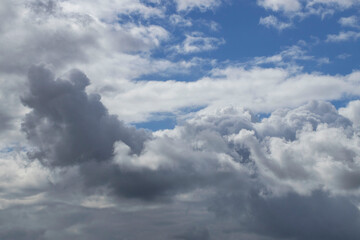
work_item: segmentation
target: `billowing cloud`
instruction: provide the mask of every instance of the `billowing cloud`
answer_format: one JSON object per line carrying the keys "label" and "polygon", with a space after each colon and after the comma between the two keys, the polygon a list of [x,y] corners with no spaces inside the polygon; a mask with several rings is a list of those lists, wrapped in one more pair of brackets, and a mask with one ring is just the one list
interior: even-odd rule
{"label": "billowing cloud", "polygon": [[55,80],[53,73],[43,66],[33,67],[29,70],[29,94],[23,97],[22,103],[33,110],[27,114],[22,126],[22,130],[27,133],[27,138],[35,145],[36,149],[31,155],[50,165],[59,166],[71,165],[86,161],[92,160],[101,161],[109,159],[112,155],[114,142],[120,140],[124,142],[131,147],[132,152],[139,154],[142,149],[144,140],[148,137],[145,132],[137,131],[133,128],[127,127],[117,119],[117,117],[109,114],[107,110],[100,101],[100,96],[93,94],[88,95],[85,91],[85,87],[89,84],[89,79],[81,72],[77,70],[71,71],[68,75],[68,80],[59,79]]}
{"label": "billowing cloud", "polygon": [[[32,67],[29,73],[29,92],[22,100],[31,110],[24,119],[23,129],[27,132],[28,139],[37,153],[31,155],[34,164],[32,168],[42,174],[32,176],[34,189],[29,196],[40,193],[48,194],[48,198],[40,197],[34,198],[20,211],[31,212],[35,219],[46,217],[53,221],[40,225],[26,225],[20,229],[0,229],[4,236],[17,232],[29,237],[58,238],[65,236],[77,236],[81,239],[87,238],[86,229],[90,226],[97,228],[103,225],[99,222],[88,222],[96,216],[106,219],[113,218],[108,209],[121,207],[121,202],[134,201],[136,215],[144,219],[148,210],[138,209],[136,201],[145,204],[164,204],[179,209],[182,203],[195,203],[207,207],[206,213],[188,216],[198,227],[170,225],[161,237],[156,229],[146,233],[152,238],[165,239],[211,239],[215,236],[229,238],[235,230],[241,237],[253,235],[255,240],[263,237],[304,239],[335,238],[340,234],[351,240],[359,236],[359,211],[357,207],[360,186],[359,137],[357,101],[351,102],[349,106],[340,110],[341,115],[330,103],[315,100],[299,108],[275,110],[268,118],[260,119],[250,110],[237,107],[229,107],[214,109],[206,108],[195,114],[173,129],[155,132],[151,138],[143,132],[123,125],[115,116],[109,114],[101,103],[99,96],[85,93],[85,88],[90,81],[77,69],[56,80],[51,71],[42,66]],[[67,198],[74,190],[74,201],[87,208],[67,207],[56,202],[54,212],[62,211],[62,215],[52,216],[43,209],[32,209],[32,205],[58,198]],[[40,170],[37,159],[45,166],[57,171],[72,171],[71,181],[49,172]],[[62,224],[60,220],[70,218],[73,226]],[[230,230],[221,225],[220,221],[229,222]],[[128,228],[124,237],[135,236]],[[215,214],[216,218],[210,221],[207,214]],[[24,183],[18,182],[15,188],[21,189]],[[115,199],[107,203],[104,195]],[[108,236],[119,234],[111,229]],[[169,216],[159,215],[161,221]],[[61,195],[62,189],[66,189],[68,193]],[[144,230],[151,225],[143,224]],[[122,221],[116,217],[113,221]],[[335,226],[327,231],[328,226]]]}

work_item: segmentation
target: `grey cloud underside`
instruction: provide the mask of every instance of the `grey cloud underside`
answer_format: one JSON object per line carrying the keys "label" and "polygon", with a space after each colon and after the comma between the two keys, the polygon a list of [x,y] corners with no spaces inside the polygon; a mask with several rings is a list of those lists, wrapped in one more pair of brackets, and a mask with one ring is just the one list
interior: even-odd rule
{"label": "grey cloud underside", "polygon": [[30,69],[28,74],[29,84],[29,93],[21,99],[23,104],[33,110],[26,115],[21,129],[26,133],[28,140],[36,146],[37,150],[28,154],[33,158],[38,158],[44,163],[51,166],[61,166],[74,165],[82,162],[94,160],[97,161],[104,161],[110,158],[113,154],[113,145],[115,141],[122,141],[129,145],[133,153],[139,154],[143,147],[143,143],[149,136],[146,132],[130,127],[126,126],[114,115],[110,115],[105,107],[100,101],[100,96],[95,94],[88,95],[85,91],[85,87],[89,84],[89,79],[81,72],[77,70],[72,70],[68,75],[68,80],[60,79],[55,79],[51,71],[42,66],[37,66]]}
{"label": "grey cloud underside", "polygon": [[[29,155],[33,159],[39,159],[46,167],[58,168],[77,167],[79,176],[74,180],[80,182],[85,193],[91,195],[103,188],[116,199],[140,200],[149,203],[172,204],[184,195],[197,196],[202,200],[190,199],[195,202],[199,201],[220,219],[228,219],[236,226],[231,230],[223,229],[221,240],[226,238],[226,232],[230,233],[235,231],[269,237],[273,239],[358,239],[360,235],[360,217],[358,208],[360,180],[358,118],[359,104],[352,103],[349,108],[342,110],[344,117],[330,103],[314,101],[295,109],[284,109],[273,112],[270,117],[260,120],[249,110],[231,107],[212,112],[201,111],[176,128],[153,135],[125,125],[115,116],[110,114],[100,101],[100,96],[86,93],[85,89],[90,80],[79,70],[73,70],[64,77],[56,79],[53,73],[42,65],[30,68],[28,79],[29,92],[21,101],[32,110],[24,119],[22,127],[34,149]],[[184,239],[213,239],[220,234],[212,228],[204,225],[185,230],[177,234],[167,234],[165,238]],[[5,238],[15,231],[28,237],[50,239],[47,232],[37,226],[19,230],[2,230]],[[68,214],[69,219],[80,217],[82,210],[78,209],[75,215]],[[109,239],[116,239],[117,232],[108,231]],[[91,214],[84,224],[97,214]],[[77,239],[87,239],[84,234]],[[99,214],[109,214],[99,210]]]}
{"label": "grey cloud underside", "polygon": [[221,218],[231,216],[239,225],[239,229],[252,232],[277,239],[296,239],[303,240],[308,239],[312,240],[321,239],[357,239],[360,233],[359,229],[360,219],[358,208],[348,199],[343,197],[332,197],[325,193],[316,191],[310,196],[300,196],[296,194],[290,194],[284,197],[267,199],[261,197],[257,194],[253,193],[246,195],[237,191],[231,193],[225,192],[216,198],[211,204],[210,209],[216,213]]}
{"label": "grey cloud underside", "polygon": [[196,227],[192,227],[184,233],[182,234],[180,234],[174,237],[174,239],[191,240],[208,240],[210,239],[210,235],[208,229],[204,228]]}

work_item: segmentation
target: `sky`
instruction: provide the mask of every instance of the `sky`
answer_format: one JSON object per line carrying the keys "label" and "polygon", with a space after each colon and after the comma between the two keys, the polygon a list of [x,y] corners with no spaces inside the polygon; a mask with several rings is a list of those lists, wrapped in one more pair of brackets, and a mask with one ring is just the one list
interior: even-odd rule
{"label": "sky", "polygon": [[333,239],[354,240],[360,237],[360,0],[45,0],[1,0],[0,8],[0,240],[143,240],[306,240]]}

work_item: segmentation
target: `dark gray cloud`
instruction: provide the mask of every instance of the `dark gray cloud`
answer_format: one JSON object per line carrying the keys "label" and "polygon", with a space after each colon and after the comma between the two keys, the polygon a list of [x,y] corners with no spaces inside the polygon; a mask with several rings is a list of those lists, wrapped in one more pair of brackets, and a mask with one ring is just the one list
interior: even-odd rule
{"label": "dark gray cloud", "polygon": [[28,4],[29,6],[35,13],[40,14],[50,15],[55,14],[59,7],[58,4],[58,2],[54,0],[36,0],[38,1],[33,1]]}
{"label": "dark gray cloud", "polygon": [[201,227],[193,227],[189,229],[189,230],[182,234],[180,234],[174,237],[174,239],[191,240],[210,240],[210,234],[207,228]]}
{"label": "dark gray cloud", "polygon": [[45,230],[30,230],[18,228],[13,228],[15,229],[4,230],[0,230],[0,238],[4,240],[43,240],[44,238],[44,236]]}
{"label": "dark gray cloud", "polygon": [[74,165],[79,163],[93,160],[100,161],[108,160],[113,154],[113,146],[116,141],[122,141],[128,145],[133,153],[139,154],[142,150],[144,141],[150,137],[146,132],[125,125],[114,115],[110,115],[105,107],[100,101],[100,96],[95,94],[87,94],[84,89],[89,83],[89,79],[83,73],[78,70],[73,70],[67,75],[68,79],[56,79],[51,71],[43,66],[35,66],[30,69],[28,75],[29,93],[21,99],[23,104],[33,110],[25,116],[22,126],[22,130],[26,133],[28,140],[37,148],[29,155],[33,158],[37,158],[47,165],[54,166],[61,166]]}
{"label": "dark gray cloud", "polygon": [[217,186],[224,181],[232,179],[232,172],[207,173],[203,173],[194,169],[191,169],[192,165],[188,163],[187,167],[171,168],[167,168],[152,170],[147,168],[131,169],[122,168],[115,164],[91,162],[91,163],[81,164],[80,170],[82,175],[85,176],[85,185],[90,188],[105,186],[109,187],[111,191],[114,195],[129,198],[135,198],[147,201],[167,201],[173,198],[176,194],[193,191],[194,189],[212,187]]}
{"label": "dark gray cloud", "polygon": [[252,232],[257,234],[279,239],[313,240],[322,239],[357,239],[360,235],[359,224],[360,226],[360,215],[358,209],[350,200],[345,197],[335,197],[321,191],[317,191],[308,196],[301,196],[297,194],[290,194],[284,197],[272,198],[263,197],[259,196],[258,192],[253,192],[245,196],[238,192],[219,194],[211,205],[210,210],[213,211],[221,217],[230,217],[238,222],[238,229],[242,231]]}

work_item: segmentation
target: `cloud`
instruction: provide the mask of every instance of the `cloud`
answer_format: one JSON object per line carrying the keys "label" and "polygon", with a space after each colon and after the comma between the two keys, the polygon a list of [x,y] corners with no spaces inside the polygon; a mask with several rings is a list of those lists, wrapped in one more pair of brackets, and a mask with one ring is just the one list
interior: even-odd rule
{"label": "cloud", "polygon": [[[296,45],[272,56],[255,58],[245,63],[234,64],[226,62],[218,65],[213,59],[190,58],[185,55],[156,58],[158,51],[176,46],[182,55],[215,49],[225,42],[220,38],[210,37],[198,32],[189,33],[181,44],[166,27],[191,26],[191,16],[169,15],[174,5],[163,7],[161,1],[72,1],[5,1],[0,2],[0,47],[0,71],[0,136],[0,239],[7,239],[158,239],[299,239],[359,239],[360,150],[359,145],[359,101],[353,101],[347,106],[338,110],[325,100],[339,99],[343,96],[357,97],[359,90],[359,71],[345,75],[302,72],[298,61],[322,61]],[[310,1],[282,1],[257,1],[271,11],[282,13],[292,22],[292,17],[328,13],[355,6],[356,1]],[[151,133],[127,125],[119,119],[136,122],[158,112],[174,112],[201,105],[201,110],[182,115],[175,128]],[[170,80],[158,81],[141,81],[141,76],[154,73],[162,74],[181,73],[205,64],[212,67],[207,75],[191,82]],[[178,14],[186,14],[195,9],[205,11],[219,7],[220,1],[176,1]],[[41,62],[50,64],[33,66],[24,78],[29,66]],[[261,112],[270,113],[269,117],[259,118]],[[169,60],[183,56],[186,60]],[[170,25],[162,24],[169,17]]]}
{"label": "cloud", "polygon": [[177,8],[178,11],[190,11],[194,9],[198,9],[201,11],[205,11],[213,9],[217,7],[221,4],[221,0],[200,0],[196,1],[186,0],[176,0]]}
{"label": "cloud", "polygon": [[353,101],[349,103],[347,107],[343,108],[340,108],[339,111],[340,114],[346,117],[352,121],[354,125],[354,127],[360,127],[360,102],[358,99],[357,101]]}
{"label": "cloud", "polygon": [[267,9],[274,11],[295,12],[301,9],[301,3],[297,0],[258,0],[257,3],[259,5]]}
{"label": "cloud", "polygon": [[221,45],[225,43],[225,40],[212,37],[207,37],[202,34],[203,33],[197,32],[193,32],[193,33],[186,35],[185,39],[181,45],[175,46],[175,48],[179,53],[183,54],[187,54],[200,52],[205,51],[209,51],[213,50],[217,48]]}
{"label": "cloud", "polygon": [[348,41],[353,40],[351,41],[356,41],[360,38],[360,34],[359,32],[349,31],[343,32],[343,31],[338,34],[331,34],[327,35],[327,37],[326,41],[329,42],[339,42]]}
{"label": "cloud", "polygon": [[[359,236],[359,211],[351,199],[359,193],[360,184],[358,155],[360,149],[356,144],[359,140],[352,122],[339,114],[331,104],[323,102],[312,102],[293,110],[283,109],[273,112],[271,116],[260,121],[248,110],[229,107],[213,112],[206,109],[187,120],[185,124],[174,129],[159,132],[155,140],[149,143],[145,148],[144,154],[134,159],[123,159],[123,153],[118,151],[123,162],[116,161],[123,170],[126,165],[129,172],[139,169],[149,169],[144,172],[146,186],[159,176],[163,177],[169,185],[175,174],[177,184],[170,187],[166,192],[174,194],[191,191],[198,188],[213,189],[215,193],[205,198],[204,202],[210,205],[209,209],[222,218],[230,218],[238,223],[238,231],[251,232],[276,238],[291,238],[302,239],[335,238],[343,234],[350,239]],[[205,231],[191,231],[191,234],[177,236],[187,239],[196,234],[208,236]],[[191,184],[184,188],[178,188],[179,184],[184,184],[190,176],[199,176],[190,180]],[[223,177],[205,177],[223,172]],[[157,156],[158,161],[152,165],[153,156]],[[142,181],[141,172],[135,179]],[[325,231],[329,226],[334,226],[331,231]],[[335,226],[346,229],[344,233]],[[156,189],[146,187],[160,194]],[[290,208],[294,214],[287,214]],[[167,176],[163,171],[172,173]],[[137,190],[137,184],[132,187]],[[175,187],[176,192],[170,191]],[[165,141],[170,144],[165,146]]]}
{"label": "cloud", "polygon": [[306,197],[291,194],[282,198],[265,199],[251,194],[246,196],[237,193],[220,195],[217,203],[216,201],[212,208],[217,214],[231,216],[239,221],[237,231],[245,230],[258,234],[254,239],[260,239],[260,236],[266,236],[272,239],[295,239],[302,240],[309,239],[313,240],[320,239],[336,239],[340,238],[355,239],[359,236],[359,210],[348,199],[339,197],[332,197],[320,192],[316,192],[311,196]]}
{"label": "cloud", "polygon": [[191,20],[185,18],[180,15],[174,14],[170,16],[170,22],[174,25],[180,26],[189,27],[193,25],[191,21]]}
{"label": "cloud", "polygon": [[269,16],[264,18],[260,18],[259,24],[266,26],[267,28],[271,28],[272,27],[278,29],[280,31],[284,29],[289,28],[292,26],[292,23],[288,23],[279,21],[278,18],[272,15]]}
{"label": "cloud", "polygon": [[77,70],[72,70],[68,76],[68,80],[60,79],[56,79],[51,71],[42,66],[38,66],[30,68],[28,77],[29,83],[29,94],[22,98],[23,104],[33,110],[26,115],[22,125],[22,129],[26,134],[29,141],[34,144],[37,149],[31,154],[33,158],[39,159],[43,162],[52,166],[62,166],[71,165],[90,160],[103,161],[111,158],[113,151],[113,145],[115,141],[122,140],[131,147],[132,152],[139,154],[142,149],[144,140],[148,137],[145,132],[137,131],[133,128],[126,126],[118,120],[116,116],[109,114],[107,110],[100,101],[100,96],[93,94],[88,95],[85,91],[85,87],[89,84],[89,79],[81,72]]}
{"label": "cloud", "polygon": [[34,240],[38,239],[40,240],[44,239],[44,236],[45,230],[29,230],[17,228],[16,228],[5,231],[7,232],[4,231],[0,233],[0,237],[5,240],[15,239],[18,240]]}
{"label": "cloud", "polygon": [[163,17],[164,15],[163,11],[157,6],[160,6],[153,1],[153,7],[149,5],[145,2],[137,0],[133,1],[134,0],[110,0],[100,1],[98,0],[89,2],[85,0],[69,0],[67,1],[60,1],[59,3],[62,9],[67,12],[74,13],[78,13],[82,14],[89,15],[98,19],[102,19],[109,23],[116,21],[119,17],[119,15],[138,14],[144,18],[157,17]]}
{"label": "cloud", "polygon": [[351,16],[349,17],[343,17],[339,19],[339,23],[344,27],[349,27],[360,28],[360,22],[357,16]]}
{"label": "cloud", "polygon": [[208,230],[205,228],[200,228],[193,227],[186,232],[185,233],[174,237],[174,239],[192,240],[208,240],[210,239],[210,235]]}
{"label": "cloud", "polygon": [[[293,67],[261,67],[252,65],[248,66],[235,65],[222,68],[217,68],[213,69],[211,75],[207,76],[195,81],[190,82],[168,81],[156,81],[138,82],[128,86],[125,92],[115,95],[109,104],[116,106],[111,109],[120,116],[126,116],[127,119],[143,119],[148,114],[156,112],[173,112],[178,109],[186,107],[201,106],[210,106],[239,105],[246,106],[257,112],[270,112],[276,109],[284,107],[295,107],[305,103],[311,100],[331,100],[340,98],[344,94],[355,95],[359,94],[356,92],[358,79],[356,72],[344,76],[338,75],[334,76],[315,73],[303,73],[295,66],[295,71]],[[275,64],[281,64],[283,57],[287,59],[292,58],[306,59],[310,56],[304,55],[298,55],[297,49],[288,49],[291,50],[287,55],[281,55],[276,60]],[[140,100],[138,95],[142,95]],[[149,99],[144,102],[143,99]],[[265,59],[257,59],[261,61]]]}
{"label": "cloud", "polygon": [[[85,208],[58,204],[42,203],[43,208],[33,209],[33,205],[44,200],[38,200],[21,209],[10,208],[6,214],[31,211],[34,219],[48,219],[44,224],[23,225],[23,229],[9,229],[18,232],[41,233],[44,238],[60,239],[64,236],[77,236],[80,240],[88,237],[87,230],[91,226],[97,229],[104,225],[91,219],[112,219],[117,223],[123,218],[114,216],[112,209],[131,199],[136,207],[136,201],[145,204],[169,204],[173,206],[180,202],[196,203],[207,208],[209,212],[200,214],[199,221],[193,215],[189,216],[197,227],[167,225],[167,232],[162,224],[162,236],[155,230],[146,233],[151,239],[166,239],[170,236],[180,239],[213,239],[212,235],[226,237],[231,233],[212,226],[221,226],[222,219],[226,219],[234,229],[242,234],[254,234],[261,240],[261,236],[302,239],[334,238],[341,234],[351,240],[359,236],[359,212],[356,205],[360,187],[360,164],[357,157],[360,153],[357,123],[357,100],[339,112],[329,103],[317,101],[292,109],[276,109],[268,118],[260,119],[250,110],[238,107],[206,108],[190,116],[173,129],[155,132],[151,138],[143,132],[125,126],[114,116],[107,113],[98,96],[88,94],[84,91],[90,80],[76,69],[56,80],[53,73],[42,66],[32,67],[29,73],[29,93],[22,100],[31,109],[24,121],[24,128],[28,133],[29,142],[42,154],[32,155],[52,170],[63,169],[74,169],[72,178],[57,176],[50,187],[44,182],[31,195],[40,192],[48,193],[47,200],[68,198],[69,194],[76,195],[74,203],[81,204],[90,196],[107,195],[114,198],[110,205],[98,204],[96,212],[92,203]],[[146,210],[136,210],[134,214],[143,220],[150,213]],[[108,233],[98,232],[110,238],[120,233],[110,227]],[[136,233],[129,228],[122,236],[141,236],[142,232]],[[218,218],[204,224],[210,213],[214,213]],[[159,224],[170,217],[161,215]],[[26,181],[15,187],[21,190]],[[7,234],[8,230],[1,228],[0,232]],[[15,220],[18,215],[10,215]],[[143,228],[151,228],[144,223]],[[348,81],[357,76],[351,75]],[[288,214],[290,208],[294,214]],[[335,226],[326,231],[329,226]]]}
{"label": "cloud", "polygon": [[334,15],[334,13],[338,12],[358,6],[360,2],[357,0],[303,0],[304,1],[296,0],[258,0],[257,4],[267,10],[280,13],[287,17],[291,19],[297,18],[299,19],[303,19],[312,15],[316,15],[321,16],[322,20],[326,15]]}

